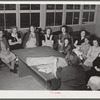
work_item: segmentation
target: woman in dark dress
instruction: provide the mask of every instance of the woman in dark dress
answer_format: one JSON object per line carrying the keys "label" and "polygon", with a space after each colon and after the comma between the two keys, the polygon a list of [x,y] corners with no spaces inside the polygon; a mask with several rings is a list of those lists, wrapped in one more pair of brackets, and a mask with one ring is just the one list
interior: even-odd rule
{"label": "woman in dark dress", "polygon": [[17,31],[17,27],[12,27],[12,30],[10,34],[9,32],[8,40],[10,48],[10,50],[22,49],[20,48],[22,48],[22,44],[21,33]]}
{"label": "woman in dark dress", "polygon": [[82,30],[79,37],[75,42],[74,45],[75,47],[79,46],[84,42],[86,34],[86,31],[84,30]]}
{"label": "woman in dark dress", "polygon": [[54,41],[53,40],[52,29],[49,27],[45,29],[45,33],[43,37],[42,44],[42,46],[48,46],[53,48],[53,45]]}
{"label": "woman in dark dress", "polygon": [[68,27],[64,25],[59,29],[61,30],[61,34],[59,34],[58,45],[58,51],[61,52],[62,52],[63,47],[64,43],[64,39],[67,38],[71,38],[70,34],[68,32]]}
{"label": "woman in dark dress", "polygon": [[73,49],[73,45],[71,44],[71,40],[69,38],[65,38],[64,41],[63,48],[62,49],[62,53],[66,55],[68,53]]}
{"label": "woman in dark dress", "polygon": [[70,52],[66,55],[65,59],[68,64],[68,66],[61,68],[63,67],[59,67],[57,70],[56,75],[58,78],[59,79],[61,80],[61,85],[59,89],[62,90],[82,90],[86,89],[85,74],[84,68],[80,65],[78,64],[80,64],[80,60],[77,56],[72,50],[71,52]]}

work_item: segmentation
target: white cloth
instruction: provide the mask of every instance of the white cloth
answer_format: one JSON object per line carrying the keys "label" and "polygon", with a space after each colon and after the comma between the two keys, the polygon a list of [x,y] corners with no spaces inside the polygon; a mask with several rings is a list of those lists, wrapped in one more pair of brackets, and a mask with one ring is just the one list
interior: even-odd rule
{"label": "white cloth", "polygon": [[32,58],[28,57],[26,60],[27,65],[30,66],[38,66],[40,72],[41,71],[47,73],[48,73],[52,72],[55,76],[56,78],[56,74],[57,66],[62,67],[68,66],[67,65],[67,64],[64,58],[59,57],[55,57],[51,56],[52,57],[36,57]]}
{"label": "white cloth", "polygon": [[31,38],[27,41],[26,45],[26,48],[29,48],[36,47],[36,38]]}
{"label": "white cloth", "polygon": [[98,76],[92,76],[89,80],[87,86],[89,86],[92,90],[96,90],[100,89],[100,77]]}

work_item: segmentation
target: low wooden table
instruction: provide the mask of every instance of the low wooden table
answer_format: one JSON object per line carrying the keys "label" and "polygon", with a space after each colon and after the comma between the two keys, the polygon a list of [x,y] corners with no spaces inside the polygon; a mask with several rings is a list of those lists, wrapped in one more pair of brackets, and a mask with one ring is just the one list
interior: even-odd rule
{"label": "low wooden table", "polygon": [[30,48],[15,50],[11,51],[19,58],[19,67],[18,71],[19,73],[19,77],[24,77],[30,75],[31,75],[37,80],[44,86],[48,89],[52,88],[51,87],[50,82],[51,84],[52,79],[53,79],[56,77],[51,73],[48,74],[43,72],[38,71],[38,70],[37,66],[28,66],[26,63],[26,58],[29,57],[47,57],[51,56],[60,57],[64,57],[64,55],[59,53],[59,52],[56,51],[49,47],[37,47],[35,48]]}

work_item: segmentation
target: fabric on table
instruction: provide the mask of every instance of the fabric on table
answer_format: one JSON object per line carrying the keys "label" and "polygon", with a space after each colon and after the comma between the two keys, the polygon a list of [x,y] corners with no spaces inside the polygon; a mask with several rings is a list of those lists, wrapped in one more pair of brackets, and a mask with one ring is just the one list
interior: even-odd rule
{"label": "fabric on table", "polygon": [[26,60],[27,65],[30,66],[38,66],[39,70],[39,71],[47,73],[51,72],[54,73],[55,77],[57,75],[55,74],[57,69],[57,66],[64,67],[67,65],[67,64],[64,58],[58,57],[54,57],[50,56],[52,57],[36,57],[32,58],[28,57]]}
{"label": "fabric on table", "polygon": [[100,77],[96,76],[92,76],[89,80],[87,86],[89,86],[92,90],[96,90],[100,89]]}

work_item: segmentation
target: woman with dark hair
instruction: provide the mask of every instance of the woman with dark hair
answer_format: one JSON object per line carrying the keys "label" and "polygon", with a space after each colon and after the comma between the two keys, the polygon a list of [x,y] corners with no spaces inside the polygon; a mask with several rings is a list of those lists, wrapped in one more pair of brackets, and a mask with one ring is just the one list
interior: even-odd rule
{"label": "woman with dark hair", "polygon": [[7,64],[7,65],[10,69],[11,72],[16,73],[17,73],[17,71],[15,67],[14,68],[15,62],[15,58],[16,58],[14,54],[11,52],[10,52],[8,43],[5,37],[3,37],[3,33],[0,29],[0,57],[2,61],[6,64]]}
{"label": "woman with dark hair", "polygon": [[86,36],[83,43],[79,46],[78,46],[74,49],[73,50],[77,55],[77,56],[81,58],[82,61],[83,59],[83,62],[86,58],[88,51],[90,47],[90,36]]}
{"label": "woman with dark hair", "polygon": [[86,57],[87,57],[87,58],[84,63],[85,66],[92,67],[93,66],[93,62],[96,58],[100,52],[100,48],[99,43],[97,38],[96,38],[91,42],[93,42],[93,46],[90,47]]}
{"label": "woman with dark hair", "polygon": [[65,38],[64,41],[63,47],[61,51],[62,51],[62,53],[66,54],[72,50],[73,48],[72,43],[71,45],[71,40],[69,38]]}
{"label": "woman with dark hair", "polygon": [[37,42],[35,30],[35,27],[31,25],[29,28],[29,31],[24,35],[23,44],[22,43],[23,48],[30,48],[37,47]]}
{"label": "woman with dark hair", "polygon": [[64,43],[64,39],[67,38],[71,38],[69,33],[68,32],[68,26],[64,25],[62,27],[61,25],[60,31],[61,29],[61,34],[59,34],[58,45],[58,51],[61,52],[62,52],[63,45]]}
{"label": "woman with dark hair", "polygon": [[10,48],[10,50],[22,49],[20,48],[22,48],[22,41],[21,34],[17,29],[17,27],[12,27],[12,30],[9,36],[8,35],[8,40]]}
{"label": "woman with dark hair", "polygon": [[85,83],[86,85],[85,80],[85,73],[84,69],[80,64],[80,60],[77,56],[72,50],[71,52],[70,52],[66,55],[65,60],[68,64],[68,66],[64,67],[63,68],[58,66],[59,68],[57,70],[56,74],[57,78],[61,80],[61,83],[60,90],[84,90],[86,88]]}
{"label": "woman with dark hair", "polygon": [[74,45],[75,47],[79,46],[84,42],[86,34],[86,31],[84,30],[83,29],[80,33],[80,34],[79,38],[75,41]]}
{"label": "woman with dark hair", "polygon": [[54,40],[53,42],[53,40],[52,29],[49,27],[45,29],[45,33],[44,37],[42,41],[42,46],[46,46],[53,47]]}

